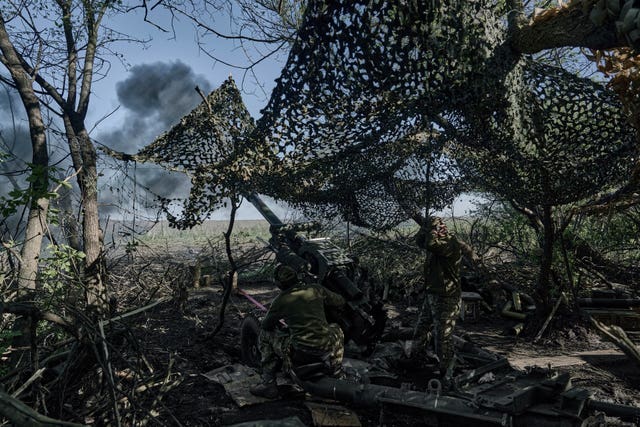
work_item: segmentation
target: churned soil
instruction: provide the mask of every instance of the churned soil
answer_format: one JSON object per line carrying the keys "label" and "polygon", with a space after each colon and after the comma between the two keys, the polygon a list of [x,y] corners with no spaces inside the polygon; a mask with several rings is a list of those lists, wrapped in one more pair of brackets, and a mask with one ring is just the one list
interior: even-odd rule
{"label": "churned soil", "polygon": [[[155,420],[164,425],[203,426],[229,425],[253,420],[276,419],[296,416],[306,425],[312,425],[311,416],[300,395],[261,404],[238,408],[222,387],[201,375],[214,369],[241,361],[239,332],[242,319],[257,308],[242,295],[232,295],[227,306],[224,324],[217,334],[211,335],[217,324],[222,291],[219,287],[189,289],[189,296],[181,312],[170,300],[158,305],[137,318],[131,327],[140,344],[140,351],[155,370],[168,372],[165,389],[155,406]],[[473,322],[459,322],[456,333],[487,349],[504,355],[517,366],[539,365],[546,368],[550,363],[557,370],[570,372],[573,378],[573,385],[588,389],[600,400],[622,404],[640,406],[640,369],[611,345],[581,326],[558,328],[556,323],[538,344],[534,344],[529,340],[507,334],[512,323],[501,318],[485,314]],[[262,302],[269,302],[278,291],[267,283],[240,283],[241,288]],[[411,324],[417,314],[416,307],[401,304],[389,304],[395,323]],[[379,425],[379,415],[376,411],[354,408],[363,425]],[[405,414],[398,414],[396,421],[400,420]]]}

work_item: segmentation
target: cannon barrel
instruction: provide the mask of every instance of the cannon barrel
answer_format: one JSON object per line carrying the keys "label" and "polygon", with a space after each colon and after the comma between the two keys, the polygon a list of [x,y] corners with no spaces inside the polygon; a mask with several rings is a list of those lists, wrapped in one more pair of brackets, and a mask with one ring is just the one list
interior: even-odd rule
{"label": "cannon barrel", "polygon": [[636,422],[640,421],[640,408],[625,405],[621,405],[612,403],[589,399],[587,402],[587,407],[591,410],[603,412],[609,416],[621,418],[626,421]]}
{"label": "cannon barrel", "polygon": [[328,313],[330,322],[339,323],[345,334],[345,339],[351,339],[360,345],[367,345],[367,349],[372,348],[382,331],[386,322],[386,313],[383,309],[381,301],[371,299],[364,291],[363,287],[368,285],[355,261],[327,238],[306,239],[301,232],[317,230],[317,224],[307,223],[286,224],[275,214],[255,192],[243,195],[260,213],[270,225],[270,233],[269,246],[276,256],[277,261],[293,268],[304,276],[303,280],[317,282],[322,286],[343,296],[348,301],[344,312]]}
{"label": "cannon barrel", "polygon": [[264,202],[258,195],[257,193],[253,192],[245,196],[246,200],[253,204],[253,205],[267,221],[270,225],[276,227],[281,227],[285,225],[280,219]]}

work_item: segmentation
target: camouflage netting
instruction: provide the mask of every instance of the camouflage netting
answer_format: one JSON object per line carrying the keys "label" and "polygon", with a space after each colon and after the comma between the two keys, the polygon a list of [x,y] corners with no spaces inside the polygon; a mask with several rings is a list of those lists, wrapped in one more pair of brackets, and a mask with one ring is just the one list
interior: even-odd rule
{"label": "camouflage netting", "polygon": [[[388,144],[372,144],[370,148],[310,161],[307,167],[289,166],[280,181],[271,177],[261,188],[276,190],[275,196],[283,194],[289,203],[301,209],[308,218],[324,218],[339,217],[359,226],[382,229],[391,227],[404,219],[417,208],[441,208],[451,203],[453,198],[459,191],[461,183],[449,157],[443,155],[441,148],[443,142],[439,135],[423,132]],[[404,208],[403,203],[411,205]]]}
{"label": "camouflage netting", "polygon": [[[243,102],[234,81],[230,78],[210,94],[203,102],[169,131],[160,136],[150,145],[141,150],[136,156],[137,160],[155,162],[175,170],[185,172],[190,176],[192,185],[187,201],[163,199],[162,204],[172,224],[180,228],[192,227],[206,218],[209,213],[221,207],[226,197],[240,191],[248,174],[246,166],[239,160],[250,145],[246,138],[254,128],[254,123]],[[173,215],[177,207],[181,207],[181,213],[177,216]]]}
{"label": "camouflage netting", "polygon": [[156,139],[153,143],[142,149],[137,156],[146,160],[157,163],[191,173],[195,172],[204,166],[222,164],[229,161],[233,156],[235,149],[241,142],[244,136],[250,133],[254,128],[254,122],[243,103],[240,93],[230,77],[217,89],[211,92],[203,102],[186,116],[181,119],[179,123]]}
{"label": "camouflage netting", "polygon": [[423,197],[413,200],[414,207],[442,208],[452,200],[457,189],[454,170],[434,166],[429,177],[415,165],[418,156],[423,160],[440,156],[432,151],[443,146],[430,138],[414,142],[411,150],[399,153],[394,145],[407,143],[419,133],[432,131],[431,114],[451,107],[452,101],[466,102],[467,97],[472,98],[473,89],[465,88],[462,96],[454,96],[475,73],[481,72],[503,37],[502,29],[484,1],[466,2],[368,2],[338,1],[334,2],[312,2],[299,36],[258,127],[265,130],[265,141],[278,149],[291,169],[311,159],[321,168],[321,180],[309,182],[308,189],[298,198],[295,191],[284,189],[287,200],[309,212],[316,212],[325,216],[339,214],[357,224],[377,228],[386,228],[406,219],[409,212],[403,208],[408,195]]}
{"label": "camouflage netting", "polygon": [[227,84],[210,95],[220,101],[207,117],[206,107],[201,106],[180,124],[144,151],[147,156],[193,172],[194,186],[179,226],[189,226],[202,219],[230,193],[252,189],[287,201],[317,215],[339,215],[357,224],[384,229],[409,217],[407,206],[441,208],[461,189],[454,163],[440,151],[458,141],[476,148],[480,142],[494,151],[514,141],[521,146],[536,146],[538,140],[551,141],[559,148],[570,141],[576,147],[595,147],[590,142],[602,140],[603,160],[621,148],[613,142],[627,137],[620,107],[610,96],[587,81],[550,68],[543,68],[515,56],[506,45],[505,21],[494,9],[493,0],[418,1],[350,0],[316,0],[309,3],[302,28],[268,104],[252,133],[249,119],[234,86]]}
{"label": "camouflage netting", "polygon": [[504,108],[467,116],[476,123],[466,127],[467,133],[460,137],[463,144],[462,163],[467,172],[467,178],[471,178],[483,188],[507,197],[529,207],[548,205],[556,206],[578,201],[623,182],[631,171],[633,164],[630,160],[637,152],[637,142],[635,130],[628,125],[617,96],[599,84],[577,76],[558,68],[523,61],[505,80]]}

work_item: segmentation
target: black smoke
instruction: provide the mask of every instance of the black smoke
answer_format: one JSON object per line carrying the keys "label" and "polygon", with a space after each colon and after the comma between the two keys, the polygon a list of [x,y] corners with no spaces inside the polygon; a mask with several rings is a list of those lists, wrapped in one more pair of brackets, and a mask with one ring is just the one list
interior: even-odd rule
{"label": "black smoke", "polygon": [[[212,86],[205,76],[196,74],[190,66],[179,61],[172,62],[156,62],[132,67],[127,78],[116,84],[116,93],[120,104],[124,109],[125,114],[121,126],[108,132],[100,134],[97,138],[98,142],[112,149],[130,154],[134,154],[150,143],[158,136],[169,129],[199,104],[203,100],[194,88],[200,87],[204,93],[208,94]],[[142,164],[135,167],[135,178],[139,193],[148,187],[151,191],[150,198],[157,195],[167,198],[183,198],[188,195],[189,182],[185,175],[177,173],[169,173],[156,164]],[[128,184],[119,188],[119,192],[104,191],[101,198],[104,206],[103,212],[112,214],[116,207],[122,205],[131,194],[127,194],[126,189],[130,185],[134,170],[130,165],[125,172],[129,175]]]}
{"label": "black smoke", "polygon": [[179,61],[173,62],[161,62],[139,65],[132,67],[127,78],[116,84],[116,93],[119,101],[126,113],[125,119],[120,127],[108,133],[100,135],[100,141],[114,149],[132,153],[149,144],[161,133],[167,130],[199,104],[202,100],[194,87],[199,86],[206,94],[211,90],[211,85],[206,77],[197,74],[186,64]]}

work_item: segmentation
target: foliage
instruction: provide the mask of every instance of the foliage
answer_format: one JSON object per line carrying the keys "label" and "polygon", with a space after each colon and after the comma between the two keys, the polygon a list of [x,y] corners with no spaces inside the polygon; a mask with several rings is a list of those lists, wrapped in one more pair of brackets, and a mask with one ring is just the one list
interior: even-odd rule
{"label": "foliage", "polygon": [[51,199],[58,197],[57,193],[49,190],[38,183],[43,182],[56,182],[61,184],[64,182],[55,177],[56,168],[28,163],[27,166],[30,172],[25,180],[29,183],[29,187],[25,189],[13,189],[6,195],[9,197],[0,196],[0,215],[5,218],[15,214],[21,207],[28,206],[40,198]]}
{"label": "foliage", "polygon": [[[154,248],[168,244],[191,246],[196,245],[206,245],[211,241],[219,241],[226,226],[226,221],[218,221],[210,220],[192,228],[183,230],[168,227],[166,222],[161,222],[144,234],[139,237],[140,244]],[[265,240],[269,238],[268,224],[258,220],[252,220],[250,221],[238,221],[236,225],[233,237],[238,245],[241,245],[261,239]]]}
{"label": "foliage", "polygon": [[589,216],[577,219],[574,226],[570,230],[573,234],[577,234],[591,245],[593,249],[613,262],[623,265],[640,265],[640,224],[640,213],[637,207],[621,212],[613,213],[609,215]]}
{"label": "foliage", "polygon": [[[549,290],[552,296],[563,290],[570,290],[573,295],[586,293],[592,285],[610,286],[602,281],[608,277],[612,281],[619,281],[626,285],[633,285],[640,274],[637,266],[640,260],[637,241],[639,223],[637,213],[632,210],[627,212],[613,213],[609,216],[580,216],[569,225],[563,234],[554,240],[552,260],[553,279]],[[528,291],[535,287],[535,271],[539,268],[541,256],[540,235],[534,231],[526,217],[507,203],[493,201],[480,204],[469,218],[454,220],[456,234],[472,245],[482,262],[500,281]],[[597,259],[588,259],[594,255]]]}
{"label": "foliage", "polygon": [[[138,1],[104,0],[63,0],[55,2],[28,0],[20,2],[2,2],[0,21],[2,25],[2,39],[3,54],[18,58],[2,61],[19,88],[24,106],[29,112],[32,142],[42,163],[46,163],[46,132],[57,126],[63,128],[81,194],[81,217],[83,222],[82,247],[86,255],[84,263],[88,271],[100,264],[104,252],[99,219],[97,154],[86,123],[89,112],[93,83],[107,75],[111,58],[122,59],[113,46],[120,42],[141,42],[141,40],[122,33],[112,27],[106,18],[129,12],[139,6]],[[106,290],[99,274],[86,274],[86,300],[96,307],[95,313],[105,312]],[[40,252],[40,240],[29,239],[23,250],[30,254],[24,257],[23,267],[32,271],[34,257]],[[45,123],[40,110],[50,111],[56,119],[50,123]],[[34,273],[20,275],[25,286],[32,284]],[[30,215],[30,224],[37,224],[35,215]],[[74,246],[81,246],[74,238]],[[43,232],[33,232],[41,237]]]}
{"label": "foliage", "polygon": [[373,233],[359,234],[354,238],[349,250],[350,255],[356,257],[361,265],[366,269],[376,287],[388,287],[391,296],[397,298],[408,297],[422,291],[424,286],[424,277],[422,273],[424,266],[425,252],[416,246],[412,236],[418,228],[409,226],[400,226],[383,233]]}
{"label": "foliage", "polygon": [[640,58],[634,50],[629,48],[621,48],[610,51],[602,51],[594,50],[591,55],[587,55],[587,58],[595,62],[599,70],[606,76],[610,77],[609,84],[615,92],[619,94],[627,106],[632,105],[640,92]]}
{"label": "foliage", "polygon": [[21,332],[7,329],[2,329],[0,332],[0,360],[3,363],[0,363],[0,377],[7,374],[11,368],[11,364],[5,362],[5,356],[4,356],[11,345],[13,338],[19,336]]}
{"label": "foliage", "polygon": [[53,300],[64,301],[66,296],[73,293],[74,289],[73,285],[81,283],[81,279],[79,273],[82,262],[86,255],[64,244],[59,245],[49,244],[46,249],[47,255],[42,258],[42,267],[39,272],[39,278],[42,284],[40,296],[45,305],[49,305]]}
{"label": "foliage", "polygon": [[469,243],[480,258],[487,264],[494,264],[502,262],[515,262],[530,267],[535,265],[539,257],[539,250],[538,237],[524,216],[517,212],[507,203],[488,201],[477,205],[469,218],[465,219],[455,219],[454,224],[454,230],[462,239]]}

